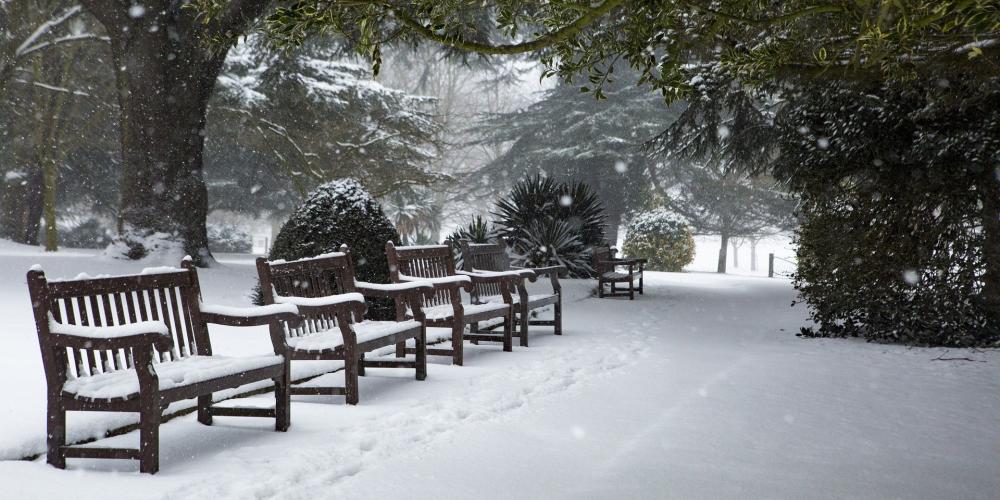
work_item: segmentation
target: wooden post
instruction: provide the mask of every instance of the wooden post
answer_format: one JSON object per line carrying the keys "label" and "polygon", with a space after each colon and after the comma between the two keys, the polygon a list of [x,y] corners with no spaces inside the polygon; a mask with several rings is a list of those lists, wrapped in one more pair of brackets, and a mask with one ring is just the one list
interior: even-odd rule
{"label": "wooden post", "polygon": [[774,276],[774,262],[775,258],[774,253],[769,253],[768,260],[768,277],[770,278]]}

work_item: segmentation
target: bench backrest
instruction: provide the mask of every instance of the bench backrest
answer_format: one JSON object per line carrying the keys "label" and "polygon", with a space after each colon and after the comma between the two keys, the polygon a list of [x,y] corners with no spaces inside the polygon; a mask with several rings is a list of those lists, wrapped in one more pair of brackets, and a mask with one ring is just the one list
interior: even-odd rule
{"label": "bench backrest", "polygon": [[[390,278],[392,282],[400,282],[400,275],[423,278],[435,278],[455,275],[454,257],[451,244],[435,245],[405,246],[396,246],[390,240],[386,245],[386,254],[389,262]],[[441,289],[435,292],[434,296],[430,298],[425,298],[424,305],[426,307],[448,304],[452,304],[451,294],[446,290]]]}
{"label": "bench backrest", "polygon": [[[474,243],[467,240],[462,240],[463,267],[465,271],[483,270],[488,271],[509,271],[511,268],[509,255],[507,253],[505,244],[501,238],[500,243]],[[482,297],[498,296],[502,294],[500,283],[478,283],[474,285],[472,294],[474,299]]]}
{"label": "bench backrest", "polygon": [[28,272],[28,284],[46,375],[49,382],[61,385],[65,378],[75,378],[131,368],[135,364],[131,349],[104,350],[88,349],[56,348],[47,340],[50,334],[49,317],[60,323],[83,326],[119,326],[143,321],[160,320],[166,324],[175,345],[168,351],[153,350],[153,362],[174,360],[198,354],[211,355],[210,339],[200,318],[200,292],[196,270],[190,261],[184,260],[182,269],[152,269],[144,274],[93,278],[88,277],[70,280],[48,281],[41,269],[33,269]]}
{"label": "bench backrest", "polygon": [[599,274],[610,270],[614,270],[614,264],[609,261],[613,260],[616,250],[608,246],[594,246],[592,252],[595,271]]}
{"label": "bench backrest", "polygon": [[[320,297],[355,292],[353,264],[349,250],[345,244],[338,252],[292,261],[268,261],[262,257],[256,260],[261,292],[265,304],[272,304],[275,300],[274,295],[301,297]],[[337,325],[336,317],[328,315],[303,315],[302,324],[296,328],[285,328],[286,335],[293,337],[330,329]]]}

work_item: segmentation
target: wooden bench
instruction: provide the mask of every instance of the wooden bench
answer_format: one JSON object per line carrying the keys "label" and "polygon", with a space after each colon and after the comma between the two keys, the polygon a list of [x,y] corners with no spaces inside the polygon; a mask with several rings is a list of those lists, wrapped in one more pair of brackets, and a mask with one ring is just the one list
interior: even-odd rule
{"label": "wooden bench", "polygon": [[[622,259],[614,257],[616,249],[604,246],[606,247],[595,247],[593,252],[594,266],[598,283],[598,298],[620,296],[628,296],[630,300],[634,300],[635,291],[643,295],[643,269],[647,259]],[[627,290],[618,290],[617,283],[627,283]],[[605,294],[604,287],[607,283],[610,287],[610,291]]]}
{"label": "wooden bench", "polygon": [[[396,283],[427,281],[433,285],[435,291],[427,299],[424,310],[427,326],[451,328],[451,349],[439,348],[428,348],[428,354],[452,357],[454,365],[463,365],[463,340],[494,342],[501,342],[506,353],[512,351],[512,298],[508,286],[501,286],[502,301],[483,304],[462,303],[461,290],[471,292],[475,285],[487,283],[506,283],[523,280],[521,276],[482,276],[455,270],[453,253],[451,245],[396,246],[390,241],[385,244],[390,270],[390,279]],[[474,325],[495,318],[502,318],[503,334],[465,332],[465,325]],[[397,357],[410,352],[404,345],[397,345]],[[402,319],[413,314],[397,307],[397,316]]]}
{"label": "wooden bench", "polygon": [[[510,284],[516,318],[514,324],[519,327],[513,335],[519,337],[520,346],[529,346],[529,325],[540,325],[552,326],[556,335],[562,335],[562,314],[561,287],[558,277],[559,273],[565,270],[565,266],[552,266],[541,268],[515,268],[511,266],[505,243],[501,238],[500,243],[473,243],[467,240],[461,241],[464,271],[473,272],[519,272],[526,279],[533,282],[540,276],[546,276],[551,280],[552,294],[529,294],[524,282]],[[501,283],[489,282],[475,285],[471,294],[473,304],[495,302],[502,300]],[[550,305],[554,306],[554,318],[550,320],[531,320],[531,311]]]}
{"label": "wooden bench", "polygon": [[[291,394],[328,395],[344,395],[347,404],[357,404],[359,400],[358,377],[364,374],[365,367],[414,368],[417,381],[426,379],[426,331],[421,303],[424,294],[433,293],[433,286],[422,282],[389,285],[356,282],[350,250],[345,244],[339,252],[288,262],[257,259],[257,267],[264,304],[286,303],[296,305],[302,318],[301,326],[274,325],[274,334],[284,336],[289,347],[287,357],[291,360],[344,360],[345,387],[291,386]],[[364,321],[365,297],[387,297],[395,300],[397,307],[410,308],[411,318],[398,321]],[[404,342],[408,339],[415,339],[415,361],[391,360],[365,360],[365,353]]]}
{"label": "wooden bench", "polygon": [[[181,269],[162,269],[139,275],[48,281],[38,266],[26,273],[47,384],[47,462],[55,467],[65,468],[67,458],[139,459],[141,473],[155,473],[158,469],[159,428],[163,409],[173,402],[197,397],[197,420],[210,426],[213,416],[274,417],[276,430],[283,431],[289,427],[289,366],[282,337],[271,336],[273,354],[242,357],[213,356],[207,323],[232,326],[270,325],[282,320],[294,323],[298,318],[295,305],[242,308],[202,306],[197,272],[190,259],[185,259]],[[140,444],[138,449],[66,445],[66,411],[139,412]],[[214,407],[211,393],[269,379],[275,382],[275,409]]]}

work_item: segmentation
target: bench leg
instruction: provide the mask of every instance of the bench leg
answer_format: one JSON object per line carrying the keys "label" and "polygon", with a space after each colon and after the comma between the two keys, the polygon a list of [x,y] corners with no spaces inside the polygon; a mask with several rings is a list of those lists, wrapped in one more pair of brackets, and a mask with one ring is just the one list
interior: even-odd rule
{"label": "bench leg", "polygon": [[197,418],[198,422],[204,425],[212,425],[213,422],[210,410],[213,400],[212,394],[198,396],[197,403]]}
{"label": "bench leg", "polygon": [[599,280],[598,283],[598,297],[603,299],[604,295],[603,282]]}
{"label": "bench leg", "polygon": [[514,315],[513,310],[509,311],[507,316],[504,320],[503,327],[504,327],[503,350],[505,352],[512,352],[513,338],[513,333]]}
{"label": "bench leg", "polygon": [[558,300],[554,306],[554,331],[555,335],[562,335],[562,309],[561,292],[558,297]]}
{"label": "bench leg", "polygon": [[285,365],[285,369],[281,378],[274,380],[275,384],[275,415],[276,419],[275,426],[275,430],[281,432],[287,431],[290,425],[290,400],[291,392],[290,369],[290,363],[286,360]]}
{"label": "bench leg", "polygon": [[396,344],[396,348],[395,357],[397,358],[401,358],[405,357],[406,351],[406,345],[405,341]]}
{"label": "bench leg", "polygon": [[49,397],[48,405],[47,426],[47,462],[54,467],[61,469],[65,469],[65,457],[63,453],[63,446],[65,446],[66,424],[66,414],[58,395]]}
{"label": "bench leg", "polygon": [[142,404],[143,408],[140,414],[140,472],[153,474],[157,472],[159,467],[158,461],[159,441],[159,428],[161,420],[161,408],[151,400],[150,404]]}
{"label": "bench leg", "polygon": [[463,338],[464,328],[464,324],[459,318],[455,318],[452,328],[452,338],[453,360],[453,365],[462,366],[464,361],[464,354],[463,350],[464,344]]}
{"label": "bench leg", "polygon": [[522,304],[520,314],[521,315],[520,322],[520,346],[525,347],[529,347],[529,314],[530,312],[527,304]]}
{"label": "bench leg", "polygon": [[358,359],[352,352],[348,350],[344,365],[345,379],[345,394],[346,404],[355,405],[359,402]]}
{"label": "bench leg", "polygon": [[358,359],[358,375],[360,376],[364,376],[366,375],[364,362],[365,362],[365,353],[361,353]]}
{"label": "bench leg", "polygon": [[634,300],[634,296],[635,286],[633,281],[629,281],[629,286],[628,290],[629,300]]}
{"label": "bench leg", "polygon": [[415,344],[416,350],[415,354],[416,368],[416,380],[425,380],[427,373],[426,333],[426,327],[422,327],[419,335],[415,340]]}
{"label": "bench leg", "polygon": [[643,276],[640,276],[639,281],[639,288],[638,290],[640,295],[644,295],[643,278],[644,280]]}

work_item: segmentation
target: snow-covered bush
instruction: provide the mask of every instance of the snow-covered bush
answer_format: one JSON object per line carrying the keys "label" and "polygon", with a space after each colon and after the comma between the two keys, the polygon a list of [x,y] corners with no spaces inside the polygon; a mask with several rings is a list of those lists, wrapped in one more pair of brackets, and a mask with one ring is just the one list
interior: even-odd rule
{"label": "snow-covered bush", "polygon": [[497,203],[495,215],[499,233],[507,239],[513,250],[516,265],[535,267],[551,265],[566,265],[571,277],[590,277],[593,273],[591,257],[593,247],[604,243],[605,217],[603,207],[597,196],[586,184],[579,182],[572,183],[558,182],[546,177],[535,176],[517,183],[507,197],[500,199]]}
{"label": "snow-covered bush", "polygon": [[[381,207],[355,179],[341,179],[323,184],[310,193],[302,205],[295,210],[276,236],[269,255],[270,260],[282,259],[291,260],[315,256],[320,254],[338,251],[340,245],[347,244],[353,256],[356,280],[380,283],[387,283],[389,278],[388,262],[384,252],[386,242],[391,240],[399,244],[399,235],[383,212]],[[394,309],[391,302],[377,301],[369,303],[369,317],[387,319],[394,317]]]}
{"label": "snow-covered bush", "polygon": [[65,247],[94,249],[106,247],[113,240],[113,235],[97,218],[89,218],[79,223],[71,225],[59,225],[59,244]]}
{"label": "snow-covered bush", "polygon": [[693,261],[695,248],[692,232],[686,222],[676,215],[663,208],[658,208],[653,210],[639,213],[632,217],[627,226],[627,233],[623,248],[624,255],[634,258],[644,258],[648,260],[646,270],[677,272]]}
{"label": "snow-covered bush", "polygon": [[207,226],[209,247],[211,251],[215,252],[234,253],[252,253],[252,236],[242,229],[229,225],[215,225],[211,224]]}

